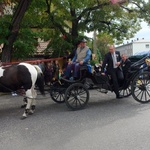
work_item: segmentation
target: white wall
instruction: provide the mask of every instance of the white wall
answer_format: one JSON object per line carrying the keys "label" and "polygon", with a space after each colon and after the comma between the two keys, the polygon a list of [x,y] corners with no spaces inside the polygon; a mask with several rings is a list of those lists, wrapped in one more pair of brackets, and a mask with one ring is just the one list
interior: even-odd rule
{"label": "white wall", "polygon": [[138,41],[134,41],[131,43],[127,43],[129,44],[122,45],[118,47],[115,48],[117,49],[115,50],[120,51],[121,54],[126,54],[127,56],[131,56],[137,53],[138,52],[146,51],[150,50],[150,41],[140,40],[136,40]]}
{"label": "white wall", "polygon": [[132,43],[128,43],[130,44],[123,45],[116,48],[117,51],[120,51],[120,54],[126,54],[128,56],[134,55],[133,54],[132,48],[133,49]]}
{"label": "white wall", "polygon": [[[150,50],[150,42],[146,42],[142,43],[140,42],[136,42],[134,43],[133,44],[133,54],[134,54],[138,52],[146,51]],[[147,44],[147,48],[146,46]],[[149,44],[149,48],[148,46]]]}

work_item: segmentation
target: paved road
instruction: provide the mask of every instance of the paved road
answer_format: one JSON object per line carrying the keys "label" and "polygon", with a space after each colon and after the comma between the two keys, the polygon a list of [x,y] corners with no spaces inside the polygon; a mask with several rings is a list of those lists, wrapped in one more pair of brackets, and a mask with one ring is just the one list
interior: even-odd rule
{"label": "paved road", "polygon": [[55,103],[50,99],[38,100],[37,105],[36,113],[24,120],[20,120],[20,116],[22,115],[23,111],[20,107],[22,103],[21,97],[12,97],[8,95],[2,96],[0,98],[0,150],[150,150],[150,104],[140,104],[131,97],[117,100],[116,101],[114,93],[102,94],[95,91],[91,91],[90,94],[91,96],[89,104],[87,108],[83,110],[77,111],[69,111],[65,104],[60,105]]}

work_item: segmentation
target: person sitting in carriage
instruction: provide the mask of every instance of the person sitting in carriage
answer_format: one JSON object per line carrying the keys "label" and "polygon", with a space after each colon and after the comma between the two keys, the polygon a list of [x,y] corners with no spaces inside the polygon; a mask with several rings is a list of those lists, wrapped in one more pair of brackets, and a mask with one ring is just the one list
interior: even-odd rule
{"label": "person sitting in carriage", "polygon": [[79,72],[81,66],[86,65],[88,65],[91,58],[91,51],[89,47],[85,45],[87,44],[85,43],[87,43],[85,39],[81,40],[79,45],[80,45],[77,49],[75,55],[72,60],[72,61],[68,63],[68,65],[66,69],[65,76],[66,79],[69,79],[71,76],[71,71],[73,71],[73,78],[74,80],[79,79],[80,74],[80,70]]}
{"label": "person sitting in carriage", "polygon": [[120,64],[122,68],[125,80],[128,76],[129,74],[129,69],[131,65],[131,61],[128,59],[126,54],[122,54],[121,56],[122,60],[121,58],[121,64]]}

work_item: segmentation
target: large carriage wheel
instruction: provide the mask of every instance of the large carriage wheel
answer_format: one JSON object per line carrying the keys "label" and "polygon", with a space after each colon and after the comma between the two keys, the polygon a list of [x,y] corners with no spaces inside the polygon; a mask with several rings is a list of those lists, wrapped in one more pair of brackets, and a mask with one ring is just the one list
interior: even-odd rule
{"label": "large carriage wheel", "polygon": [[68,107],[69,108],[73,110],[77,110],[82,109],[86,106],[89,100],[89,92],[88,90],[83,84],[79,83],[75,83],[71,85],[70,85],[66,91],[65,94],[65,102]]}
{"label": "large carriage wheel", "polygon": [[123,89],[119,91],[120,95],[122,95],[124,97],[129,97],[131,94],[131,85],[130,85],[125,89]]}
{"label": "large carriage wheel", "polygon": [[133,81],[131,88],[132,95],[135,100],[141,103],[145,103],[150,102],[150,72],[143,72],[141,73],[140,73],[137,75]]}
{"label": "large carriage wheel", "polygon": [[66,90],[59,82],[55,82],[57,83],[54,83],[50,89],[50,95],[53,101],[55,101],[57,103],[64,103],[65,101],[65,90]]}

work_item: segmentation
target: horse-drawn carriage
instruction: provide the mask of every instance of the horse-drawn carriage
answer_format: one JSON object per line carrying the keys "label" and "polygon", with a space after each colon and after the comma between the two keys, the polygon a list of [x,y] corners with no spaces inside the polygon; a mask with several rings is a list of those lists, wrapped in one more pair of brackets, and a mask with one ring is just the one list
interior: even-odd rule
{"label": "horse-drawn carriage", "polygon": [[[87,104],[89,100],[89,90],[95,89],[100,92],[106,93],[109,91],[113,91],[113,85],[110,76],[106,75],[102,75],[98,68],[96,67],[94,73],[90,72],[89,66],[82,66],[80,69],[80,78],[77,80],[69,80],[62,78],[60,80],[53,82],[49,89],[51,97],[55,102],[59,103],[63,103],[65,102],[68,107],[73,110],[78,110],[84,108]],[[33,66],[29,64],[25,63],[20,63],[20,64],[8,67],[0,67],[1,74],[0,91],[3,92],[10,92],[15,91],[21,88],[25,89],[25,95],[27,102],[25,110],[23,114],[22,119],[26,118],[28,114],[33,113],[35,109],[35,100],[36,96],[35,85],[36,84],[41,94],[44,94],[44,84],[43,75],[40,68],[37,66]],[[132,95],[134,99],[141,103],[145,103],[150,102],[150,59],[146,57],[131,65],[128,72],[128,76],[124,80],[124,81],[120,86],[120,94],[126,97]],[[26,75],[26,77],[23,76]]]}
{"label": "horse-drawn carriage", "polygon": [[[113,92],[113,86],[111,81],[111,77],[107,75],[101,75],[101,72],[96,67],[93,73],[89,72],[88,66],[82,66],[80,69],[80,78],[77,80],[67,80],[63,78],[62,78],[58,81],[54,82],[51,86],[50,91],[51,98],[56,102],[59,103],[63,103],[65,102],[68,107],[73,110],[78,110],[84,108],[87,104],[89,100],[89,90],[93,89],[97,89],[100,92],[108,93],[106,92],[111,91]],[[125,97],[132,95],[135,100],[141,103],[146,103],[150,101],[150,72],[149,61],[148,57],[144,57],[144,58],[130,66],[127,77],[125,78],[123,83],[121,84],[120,85],[120,94],[124,96]]]}

